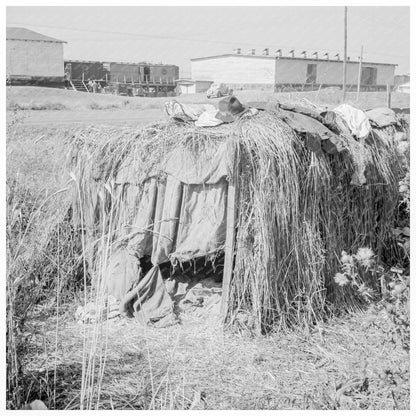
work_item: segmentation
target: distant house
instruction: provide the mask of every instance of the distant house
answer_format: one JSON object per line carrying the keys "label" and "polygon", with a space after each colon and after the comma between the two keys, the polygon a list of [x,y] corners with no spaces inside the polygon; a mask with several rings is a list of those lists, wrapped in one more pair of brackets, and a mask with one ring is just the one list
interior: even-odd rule
{"label": "distant house", "polygon": [[[191,59],[192,80],[209,80],[224,83],[234,89],[256,89],[276,91],[288,89],[315,89],[319,87],[338,87],[342,85],[343,73],[343,62],[338,59],[330,59],[326,53],[327,59],[318,59],[317,53],[309,59],[304,52],[302,57],[294,57],[294,50],[290,56],[281,56],[281,54],[275,56],[265,55],[256,55],[254,49],[251,54],[244,55],[239,52],[235,53],[204,57]],[[361,69],[361,90],[385,90],[387,84],[393,85],[394,79],[395,64],[363,62]],[[358,82],[359,61],[347,61],[346,85],[350,89],[356,89]]]}
{"label": "distant house", "polygon": [[20,84],[28,84],[54,86],[63,85],[64,69],[63,44],[67,42],[61,40],[55,39],[22,27],[7,27],[6,32],[6,72],[13,85]]}
{"label": "distant house", "polygon": [[399,92],[410,94],[410,82],[408,82],[403,84],[402,84],[397,87],[396,91]]}
{"label": "distant house", "polygon": [[396,75],[394,79],[394,82],[395,90],[399,92],[409,93],[410,95],[410,74],[405,74],[403,75]]}
{"label": "distant house", "polygon": [[401,75],[395,75],[394,80],[394,86],[397,87],[403,84],[409,83],[410,81],[410,74],[403,74]]}

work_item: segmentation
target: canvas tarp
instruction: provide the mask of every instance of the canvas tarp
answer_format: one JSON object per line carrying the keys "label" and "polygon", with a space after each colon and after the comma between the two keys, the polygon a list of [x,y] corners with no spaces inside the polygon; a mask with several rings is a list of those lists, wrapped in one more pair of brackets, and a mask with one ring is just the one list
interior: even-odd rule
{"label": "canvas tarp", "polygon": [[344,147],[339,137],[318,120],[302,113],[299,113],[295,111],[289,111],[279,108],[277,115],[284,121],[294,130],[298,133],[305,135],[307,147],[311,150],[318,153],[320,153],[323,149],[326,153],[333,154],[343,151]]}
{"label": "canvas tarp", "polygon": [[389,108],[377,108],[370,110],[366,111],[366,114],[369,119],[371,124],[378,128],[382,128],[393,125],[397,125],[397,120],[395,112]]}
{"label": "canvas tarp", "polygon": [[[116,185],[119,189],[117,196],[121,208],[116,229],[120,232],[107,266],[106,279],[109,294],[117,297],[121,302],[120,310],[128,315],[139,316],[147,322],[157,321],[172,313],[173,305],[164,285],[159,265],[169,261],[173,263],[188,261],[198,257],[214,255],[225,245],[226,223],[227,179],[230,175],[233,157],[233,148],[226,141],[197,155],[180,148],[172,152],[155,171],[157,175],[150,177],[141,184],[137,184],[131,169],[121,166],[116,177]],[[140,267],[140,258],[147,255],[151,257],[152,269],[143,276]]]}

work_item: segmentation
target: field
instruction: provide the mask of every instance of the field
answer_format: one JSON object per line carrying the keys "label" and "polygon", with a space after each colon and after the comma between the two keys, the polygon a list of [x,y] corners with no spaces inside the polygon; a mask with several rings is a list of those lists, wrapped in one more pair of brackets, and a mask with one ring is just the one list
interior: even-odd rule
{"label": "field", "polygon": [[[118,318],[107,321],[106,364],[101,386],[100,409],[400,409],[410,409],[410,385],[409,352],[387,309],[374,304],[341,316],[331,316],[311,327],[300,325],[287,332],[256,336],[244,327],[224,331],[211,320],[188,316],[182,324],[160,329],[143,327],[133,320]],[[14,375],[15,390],[8,403],[8,408],[15,408],[36,399],[42,399],[50,409],[79,409],[84,335],[93,336],[94,325],[76,323],[75,312],[82,303],[83,289],[72,281],[78,274],[63,247],[63,239],[73,232],[56,224],[65,214],[70,202],[66,191],[71,174],[64,167],[69,140],[77,129],[85,126],[120,125],[135,128],[164,119],[163,104],[168,98],[119,97],[31,87],[7,87],[7,148],[8,236],[16,240],[18,249],[8,256],[8,279],[33,279],[25,289],[32,292],[14,292],[27,308],[14,310],[17,329],[13,340],[18,356],[13,364],[21,372]],[[323,107],[332,108],[341,102],[340,91],[274,94],[254,91],[235,92],[240,101],[307,99]],[[355,102],[355,93],[348,93],[347,100],[364,109],[386,105],[386,93],[362,93],[359,102]],[[207,100],[203,94],[178,97],[178,101],[189,103],[215,103],[219,100]],[[392,107],[409,108],[409,95],[392,93]],[[48,246],[52,232],[56,246]],[[31,295],[38,301],[31,302]]]}

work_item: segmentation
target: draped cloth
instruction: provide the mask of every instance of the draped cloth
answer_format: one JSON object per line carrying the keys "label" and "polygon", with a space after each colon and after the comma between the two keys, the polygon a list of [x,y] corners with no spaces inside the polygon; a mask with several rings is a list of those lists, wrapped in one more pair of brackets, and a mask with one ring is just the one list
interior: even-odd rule
{"label": "draped cloth", "polygon": [[[134,175],[121,166],[122,178],[118,176],[120,191],[120,212],[117,237],[121,244],[116,245],[110,256],[105,276],[109,295],[115,296],[121,301],[120,310],[128,316],[135,316],[146,322],[157,322],[173,313],[173,303],[165,287],[160,267],[162,263],[170,262],[174,264],[205,256],[214,255],[224,247],[226,230],[226,210],[228,183],[227,179],[232,171],[233,149],[226,141],[196,156],[184,148],[179,148],[172,152],[161,164],[158,170],[158,175],[149,177],[140,185],[134,183]],[[150,256],[152,267],[146,274],[142,273],[139,260],[145,256]]]}

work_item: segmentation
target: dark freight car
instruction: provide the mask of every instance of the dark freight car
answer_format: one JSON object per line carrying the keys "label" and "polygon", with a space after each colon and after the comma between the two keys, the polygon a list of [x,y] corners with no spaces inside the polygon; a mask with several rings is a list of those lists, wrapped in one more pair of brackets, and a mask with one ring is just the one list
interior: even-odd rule
{"label": "dark freight car", "polygon": [[78,79],[87,81],[88,79],[97,80],[105,80],[108,73],[104,66],[104,62],[90,61],[65,61],[65,72],[69,72],[71,79]]}
{"label": "dark freight car", "polygon": [[113,82],[128,83],[132,83],[132,82],[136,83],[140,81],[139,68],[138,64],[126,63],[120,63],[113,62],[109,63],[110,71],[110,76],[109,81]]}
{"label": "dark freight car", "polygon": [[94,91],[88,83],[89,80],[99,82],[101,92],[110,92],[114,94],[128,95],[153,96],[170,96],[175,94],[176,82],[179,76],[179,67],[174,65],[152,64],[144,62],[137,63],[104,62],[90,61],[65,61],[65,72],[66,84],[79,91]]}
{"label": "dark freight car", "polygon": [[136,64],[128,63],[119,63],[113,62],[109,64],[110,66],[110,82],[131,83],[169,84],[172,83],[179,77],[179,69],[176,65],[171,65],[140,63]]}
{"label": "dark freight car", "polygon": [[164,83],[173,82],[179,78],[179,67],[174,65],[152,64],[147,65],[141,65],[141,70],[144,76],[147,71],[147,79],[151,82],[160,83]]}

